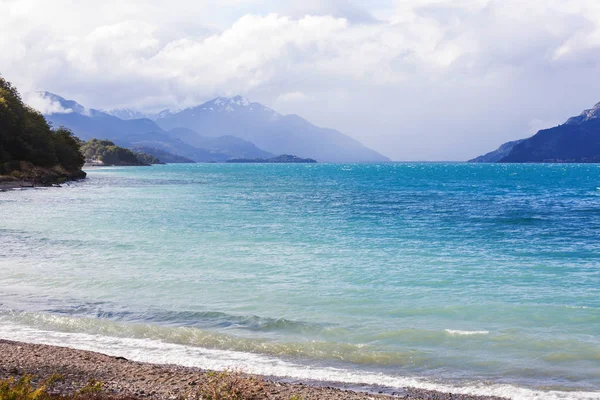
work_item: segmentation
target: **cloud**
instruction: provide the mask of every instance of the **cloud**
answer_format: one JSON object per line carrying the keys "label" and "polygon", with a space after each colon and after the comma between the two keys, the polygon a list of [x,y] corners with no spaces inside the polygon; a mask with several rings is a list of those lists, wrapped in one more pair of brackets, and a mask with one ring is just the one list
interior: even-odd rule
{"label": "cloud", "polygon": [[377,20],[368,10],[352,1],[346,0],[304,0],[301,2],[293,1],[288,5],[283,7],[284,11],[295,17],[300,18],[306,15],[329,15],[338,18],[343,18],[353,23],[375,23]]}
{"label": "cloud", "polygon": [[148,111],[189,106],[219,95],[245,95],[286,112],[300,114],[320,125],[339,129],[397,159],[468,159],[504,141],[527,135],[532,120],[561,121],[600,101],[600,82],[594,78],[600,74],[600,4],[595,0],[487,0],[374,0],[369,6],[348,0],[308,1],[301,7],[292,1],[254,0],[220,2],[172,0],[167,7],[159,0],[90,2],[23,0],[0,1],[0,72],[23,92],[47,89],[95,108],[132,107]]}
{"label": "cloud", "polygon": [[304,102],[310,100],[310,97],[305,94],[304,93],[299,91],[294,91],[296,92],[291,92],[285,93],[280,95],[276,100],[277,103],[297,103]]}
{"label": "cloud", "polygon": [[47,97],[40,93],[36,92],[28,92],[23,95],[24,100],[26,104],[43,114],[49,115],[52,114],[68,114],[73,112],[73,110],[69,108],[64,108],[59,102]]}

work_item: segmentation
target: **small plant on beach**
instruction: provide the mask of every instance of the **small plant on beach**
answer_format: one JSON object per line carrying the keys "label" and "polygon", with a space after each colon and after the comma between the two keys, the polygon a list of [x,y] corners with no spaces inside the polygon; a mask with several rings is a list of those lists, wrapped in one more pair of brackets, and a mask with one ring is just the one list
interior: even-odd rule
{"label": "small plant on beach", "polygon": [[93,379],[89,381],[87,385],[80,389],[78,392],[79,395],[92,395],[97,394],[101,392],[103,387],[103,382],[95,381],[97,380]]}
{"label": "small plant on beach", "polygon": [[9,378],[4,380],[0,380],[0,400],[138,400],[130,395],[112,395],[102,392],[103,383],[93,380],[76,393],[59,393],[53,390],[56,383],[64,380],[64,376],[60,374],[54,374],[43,381],[39,380],[39,385],[34,384],[34,378],[29,375],[25,375],[18,379],[14,378]]}
{"label": "small plant on beach", "polygon": [[55,373],[46,379],[45,384],[47,387],[51,387],[58,382],[60,382],[64,381],[64,376],[61,374]]}
{"label": "small plant on beach", "polygon": [[44,384],[37,388],[32,383],[32,377],[28,375],[24,375],[20,379],[16,380],[12,378],[0,381],[0,400],[45,400],[50,397]]}
{"label": "small plant on beach", "polygon": [[303,398],[299,395],[295,394],[291,396],[289,400],[303,400]]}
{"label": "small plant on beach", "polygon": [[231,371],[227,370],[222,372],[212,372],[208,373],[205,380],[200,384],[197,392],[194,397],[199,400],[261,400],[269,397],[265,390],[265,382],[259,378],[245,375],[240,371]]}

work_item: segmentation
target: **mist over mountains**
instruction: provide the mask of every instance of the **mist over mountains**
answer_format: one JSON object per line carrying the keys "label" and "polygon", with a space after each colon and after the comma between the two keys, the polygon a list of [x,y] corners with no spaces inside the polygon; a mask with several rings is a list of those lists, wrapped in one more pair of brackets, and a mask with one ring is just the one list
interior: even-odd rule
{"label": "mist over mountains", "polygon": [[388,158],[336,130],[318,127],[296,115],[282,115],[259,103],[251,102],[239,95],[231,98],[219,97],[197,106],[178,111],[165,110],[155,114],[144,114],[136,110],[116,109],[108,111],[89,109],[76,102],[48,92],[40,92],[39,95],[44,105],[42,112],[55,126],[66,126],[84,141],[92,138],[109,139],[121,146],[152,148],[199,162],[221,162],[235,158],[270,158],[277,155],[290,154],[305,158],[312,158],[322,162],[386,162]]}

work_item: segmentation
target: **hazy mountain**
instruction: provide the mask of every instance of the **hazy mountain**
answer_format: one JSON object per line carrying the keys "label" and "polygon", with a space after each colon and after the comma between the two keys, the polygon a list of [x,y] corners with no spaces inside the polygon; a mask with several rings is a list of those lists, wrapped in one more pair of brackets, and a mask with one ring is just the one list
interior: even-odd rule
{"label": "hazy mountain", "polygon": [[223,162],[233,157],[217,150],[213,150],[195,147],[175,137],[170,136],[167,132],[147,132],[142,134],[132,135],[120,140],[115,141],[120,145],[126,147],[148,147],[191,159],[197,162]]}
{"label": "hazy mountain", "polygon": [[320,161],[341,162],[372,162],[389,161],[388,158],[364,146],[357,141],[335,130],[318,127],[296,115],[282,115],[273,110],[258,103],[249,101],[240,96],[231,98],[219,97],[198,106],[171,113],[165,113],[156,119],[156,123],[164,129],[187,128],[206,136],[216,136],[231,135],[244,139],[273,154],[292,154],[302,157],[310,157]]}
{"label": "hazy mountain", "polygon": [[[204,162],[225,161],[231,158],[251,157],[249,158],[272,157],[271,153],[264,151],[248,141],[230,136],[206,138],[188,129],[179,129],[171,133],[165,131],[153,121],[147,118],[133,119],[123,119],[100,110],[86,108],[73,100],[67,100],[57,95],[47,92],[40,92],[41,96],[50,101],[60,104],[61,112],[54,112],[45,116],[55,126],[64,126],[70,129],[81,139],[86,141],[94,138],[111,140],[123,147],[144,146],[191,159],[198,162]],[[130,110],[120,110],[120,114],[125,117],[136,116],[135,112]],[[168,116],[170,111],[164,111],[157,114],[157,118]]]}
{"label": "hazy mountain", "polygon": [[[570,118],[565,124],[549,129],[541,130],[532,137],[516,142],[511,142],[504,145],[511,150],[497,161],[502,162],[600,162],[600,102],[591,109],[585,111],[578,116]],[[515,143],[511,147],[509,143]]]}
{"label": "hazy mountain", "polygon": [[195,161],[189,158],[172,154],[168,152],[164,151],[158,149],[145,146],[134,146],[130,149],[137,153],[144,153],[155,157],[159,159],[161,163],[194,163]]}
{"label": "hazy mountain", "polygon": [[122,140],[131,135],[135,135],[155,131],[163,131],[154,121],[146,118],[138,119],[124,120],[96,109],[88,109],[73,100],[67,100],[57,95],[47,92],[41,92],[40,95],[47,99],[58,103],[66,112],[54,113],[45,115],[47,119],[55,126],[64,126],[70,129],[81,139],[86,141],[94,138],[116,140]]}
{"label": "hazy mountain", "polygon": [[512,150],[514,146],[520,143],[526,139],[521,139],[519,140],[513,141],[502,144],[499,148],[484,155],[480,156],[468,161],[468,162],[483,163],[493,163],[498,162],[509,154]]}
{"label": "hazy mountain", "polygon": [[[301,157],[333,162],[369,162],[390,161],[386,157],[364,146],[357,141],[335,130],[318,127],[296,115],[282,115],[258,103],[253,103],[239,96],[231,98],[219,97],[201,105],[176,112],[165,110],[150,116],[156,120],[137,118],[144,115],[136,110],[118,109],[108,112],[86,108],[76,102],[44,91],[43,96],[54,102],[58,102],[65,112],[48,114],[48,119],[56,125],[63,125],[71,129],[82,139],[100,138],[113,140],[123,146],[130,145],[147,146],[199,161],[224,161],[231,158],[269,158],[279,154],[292,154]],[[148,138],[143,136],[152,133]]]}
{"label": "hazy mountain", "polygon": [[187,128],[175,128],[168,131],[170,135],[179,139],[193,146],[226,154],[230,158],[269,158],[274,156],[274,155],[259,148],[249,141],[233,136],[228,135],[224,136],[212,137],[202,136],[195,132]]}

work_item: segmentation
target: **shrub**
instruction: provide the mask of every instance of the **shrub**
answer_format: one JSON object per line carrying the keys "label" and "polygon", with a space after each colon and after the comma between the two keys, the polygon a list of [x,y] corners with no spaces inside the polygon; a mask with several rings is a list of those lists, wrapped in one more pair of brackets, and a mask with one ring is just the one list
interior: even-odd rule
{"label": "shrub", "polygon": [[59,374],[54,374],[37,386],[33,384],[33,377],[29,375],[25,375],[18,379],[11,378],[4,380],[0,380],[0,400],[137,400],[129,396],[113,396],[102,392],[102,383],[92,379],[88,384],[76,393],[70,394],[65,394],[51,393],[51,390],[56,383],[64,380],[63,376]]}
{"label": "shrub", "polygon": [[0,382],[0,400],[45,400],[50,398],[45,385],[41,385],[39,388],[35,388],[31,382],[33,377],[26,375],[17,380],[11,378]]}

